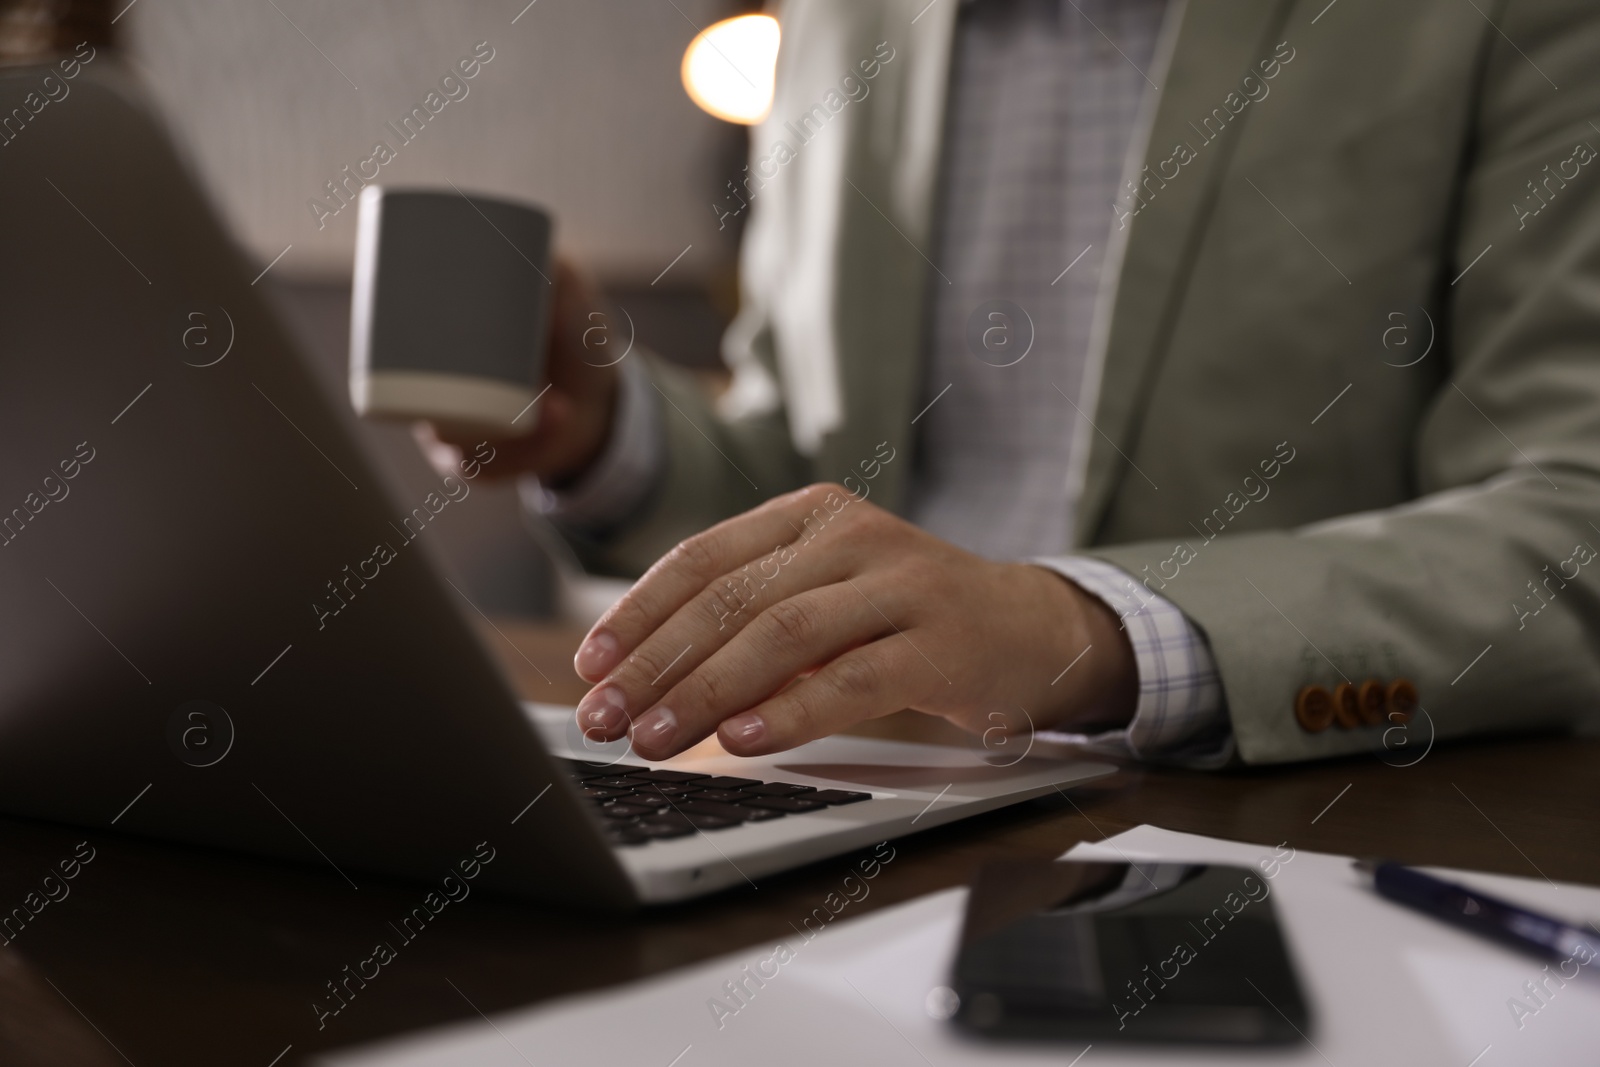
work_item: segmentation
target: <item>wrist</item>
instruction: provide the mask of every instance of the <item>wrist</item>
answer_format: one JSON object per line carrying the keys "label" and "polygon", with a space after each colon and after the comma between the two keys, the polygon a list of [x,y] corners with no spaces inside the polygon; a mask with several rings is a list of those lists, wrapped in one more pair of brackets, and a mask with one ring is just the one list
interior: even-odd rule
{"label": "wrist", "polygon": [[[1052,656],[1067,662],[1084,653],[1066,676],[1053,676],[1057,681],[1045,683],[1049,690],[1062,690],[1055,696],[1048,719],[1048,728],[1090,733],[1126,727],[1132,720],[1138,701],[1139,676],[1137,659],[1122,620],[1107,603],[1058,572],[1045,567],[1029,565],[1043,577],[1056,605],[1049,621],[1039,629],[1049,643]],[[1076,673],[1076,684],[1064,685]]]}
{"label": "wrist", "polygon": [[1069,582],[1085,614],[1089,640],[1093,647],[1092,656],[1104,649],[1106,654],[1099,662],[1098,680],[1094,691],[1103,698],[1085,709],[1085,716],[1078,725],[1087,732],[1124,728],[1132,721],[1137,705],[1139,690],[1139,675],[1137,659],[1130,639],[1122,620],[1112,608],[1098,597]]}

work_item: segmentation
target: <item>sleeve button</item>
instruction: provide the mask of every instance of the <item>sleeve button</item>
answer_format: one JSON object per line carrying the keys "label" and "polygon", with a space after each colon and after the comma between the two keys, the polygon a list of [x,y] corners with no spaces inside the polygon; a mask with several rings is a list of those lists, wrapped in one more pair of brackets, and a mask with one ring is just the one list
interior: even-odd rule
{"label": "sleeve button", "polygon": [[1323,731],[1331,724],[1335,716],[1335,704],[1327,689],[1318,685],[1308,685],[1301,689],[1295,698],[1294,707],[1295,716],[1301,728],[1307,732],[1314,733]]}
{"label": "sleeve button", "polygon": [[1419,695],[1415,685],[1410,679],[1398,678],[1387,686],[1385,704],[1389,721],[1395,723],[1408,723],[1419,702]]}
{"label": "sleeve button", "polygon": [[1386,696],[1384,684],[1376,679],[1368,679],[1362,683],[1357,690],[1357,700],[1360,719],[1364,725],[1373,726],[1382,724],[1386,701]]}
{"label": "sleeve button", "polygon": [[1362,724],[1358,694],[1355,686],[1348,682],[1342,682],[1335,686],[1332,695],[1335,718],[1339,726],[1344,729],[1359,728]]}

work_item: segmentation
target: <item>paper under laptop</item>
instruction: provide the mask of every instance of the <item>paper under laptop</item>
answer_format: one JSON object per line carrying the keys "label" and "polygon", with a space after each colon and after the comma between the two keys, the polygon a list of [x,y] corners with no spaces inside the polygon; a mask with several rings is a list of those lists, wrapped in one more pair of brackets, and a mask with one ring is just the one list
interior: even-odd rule
{"label": "paper under laptop", "polygon": [[[947,890],[855,920],[845,907],[825,925],[796,914],[797,935],[606,992],[564,999],[529,1009],[397,1039],[323,1059],[326,1067],[516,1067],[558,1065],[693,1067],[854,1063],[1066,1067],[1197,1064],[1447,1067],[1567,1066],[1600,1064],[1600,976],[1540,986],[1543,963],[1380,899],[1342,857],[1298,850],[1293,842],[1237,843],[1145,826],[1066,853],[1076,859],[1217,862],[1273,869],[1271,891],[1315,1016],[1305,1043],[1273,1050],[1125,1047],[1109,1044],[996,1045],[965,1038],[928,1013],[929,993],[947,980],[962,917],[965,889]],[[1582,922],[1600,918],[1600,889],[1566,883],[1432,868],[1442,875],[1517,902]],[[758,986],[745,977],[752,972],[773,975]],[[876,878],[894,878],[892,858]],[[440,996],[457,996],[441,982]],[[747,991],[734,998],[728,983]]]}

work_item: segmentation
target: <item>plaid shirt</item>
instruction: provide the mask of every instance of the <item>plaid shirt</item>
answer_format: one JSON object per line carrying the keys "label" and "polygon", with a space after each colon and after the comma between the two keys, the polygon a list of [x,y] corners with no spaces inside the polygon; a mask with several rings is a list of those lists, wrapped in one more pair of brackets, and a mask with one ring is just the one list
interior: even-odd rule
{"label": "plaid shirt", "polygon": [[1054,569],[1102,600],[1120,615],[1135,656],[1139,677],[1139,692],[1135,713],[1128,727],[1095,735],[1047,733],[1044,738],[1076,742],[1113,756],[1131,755],[1141,759],[1213,769],[1228,763],[1235,749],[1214,661],[1204,638],[1176,605],[1132,581],[1127,573],[1108,563],[1084,557],[1035,560]]}
{"label": "plaid shirt", "polygon": [[[1119,612],[1137,660],[1141,694],[1129,727],[1096,736],[1057,735],[1107,752],[1207,766],[1226,762],[1233,750],[1216,667],[1203,637],[1174,604],[1147,591],[1133,601],[1121,569],[1069,553],[1075,495],[1066,476],[1076,454],[1089,336],[1124,163],[1145,91],[1161,73],[1149,70],[1167,8],[1167,0],[966,0],[959,15],[951,73],[934,272],[929,281],[929,340],[914,431],[919,435],[906,517],[928,531],[978,554],[997,559],[1037,558]],[[530,502],[557,521],[591,528],[616,524],[641,500],[662,462],[659,402],[636,364],[625,372],[615,436],[592,472],[565,494],[530,492]]]}

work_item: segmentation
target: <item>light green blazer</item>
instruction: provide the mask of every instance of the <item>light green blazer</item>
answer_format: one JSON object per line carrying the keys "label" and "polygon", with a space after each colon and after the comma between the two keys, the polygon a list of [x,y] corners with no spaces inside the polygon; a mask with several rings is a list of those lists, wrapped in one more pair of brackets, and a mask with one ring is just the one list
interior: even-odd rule
{"label": "light green blazer", "polygon": [[[1600,158],[1600,7],[1589,1],[1190,0],[1170,21],[1129,172],[1140,193],[1115,220],[1086,399],[1074,479],[1076,550],[1117,564],[1181,607],[1210,640],[1242,759],[1260,764],[1376,749],[1396,763],[1414,759],[1432,738],[1593,722],[1600,692],[1600,563],[1589,546],[1600,546]],[[619,571],[639,571],[679,539],[776,494],[814,480],[843,480],[885,440],[900,453],[872,484],[874,501],[898,508],[911,467],[945,95],[957,0],[788,0],[773,117],[755,131],[740,312],[724,343],[735,385],[715,404],[688,378],[655,366],[670,447],[666,479],[637,522],[587,550],[592,561]],[[1304,685],[1411,678],[1424,709],[1399,737],[1383,726],[1306,732],[1292,710]],[[885,52],[861,100],[828,94]],[[814,135],[802,145],[788,125],[809,114]]]}

